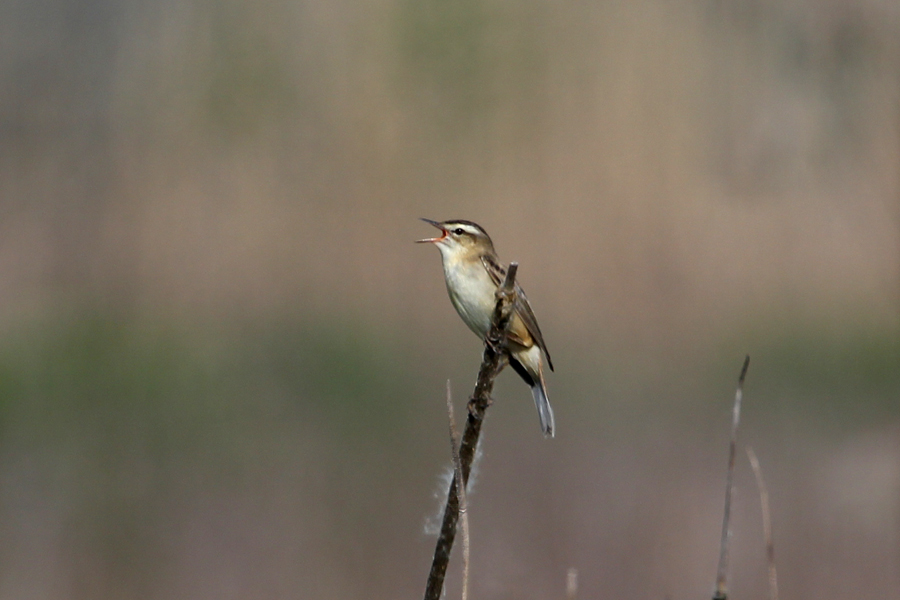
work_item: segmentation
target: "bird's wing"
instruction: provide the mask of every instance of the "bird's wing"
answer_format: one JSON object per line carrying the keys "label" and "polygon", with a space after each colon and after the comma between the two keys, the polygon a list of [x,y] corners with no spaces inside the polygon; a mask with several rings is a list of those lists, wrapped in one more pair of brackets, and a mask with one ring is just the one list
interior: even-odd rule
{"label": "bird's wing", "polygon": [[[515,284],[516,298],[514,309],[524,324],[528,332],[546,356],[550,369],[554,371],[552,360],[532,309],[526,295],[517,281]],[[482,263],[496,285],[500,286],[506,278],[506,270],[493,256],[485,254],[481,257]]]}

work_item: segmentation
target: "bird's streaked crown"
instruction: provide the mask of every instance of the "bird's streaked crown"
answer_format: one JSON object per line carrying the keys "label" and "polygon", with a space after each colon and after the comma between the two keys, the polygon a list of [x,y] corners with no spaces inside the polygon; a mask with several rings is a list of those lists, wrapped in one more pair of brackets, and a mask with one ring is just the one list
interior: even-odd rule
{"label": "bird's streaked crown", "polygon": [[428,219],[422,218],[422,220],[441,230],[442,234],[441,237],[418,240],[420,243],[429,242],[436,243],[440,245],[446,245],[452,241],[461,246],[470,246],[482,244],[488,249],[493,252],[492,240],[484,229],[479,225],[471,221],[460,219],[455,219],[439,222]]}

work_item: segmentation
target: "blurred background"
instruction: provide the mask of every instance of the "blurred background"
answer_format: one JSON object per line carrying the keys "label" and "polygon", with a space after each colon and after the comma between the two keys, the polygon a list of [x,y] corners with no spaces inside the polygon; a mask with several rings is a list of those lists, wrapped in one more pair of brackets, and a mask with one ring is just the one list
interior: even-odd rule
{"label": "blurred background", "polygon": [[[511,372],[501,375],[484,430],[483,456],[470,498],[473,597],[501,599],[563,598],[567,568],[578,568],[582,598],[709,598],[715,579],[732,399],[743,356],[751,354],[738,456],[730,586],[733,598],[764,597],[766,574],[759,498],[743,447],[757,451],[769,488],[782,598],[900,597],[900,5],[886,0],[760,0],[597,2],[465,0],[279,1],[3,0],[0,4],[0,543],[0,598],[29,599],[416,598],[423,592],[435,538],[425,530],[442,505],[450,459],[443,385],[451,379],[460,419],[480,361],[481,346],[455,314],[446,296],[437,250],[411,243],[434,231],[417,217],[474,219],[490,232],[503,261],[516,260],[558,370],[548,378],[559,431],[555,440],[542,440],[529,391]],[[459,563],[448,572],[449,598],[459,593]]]}

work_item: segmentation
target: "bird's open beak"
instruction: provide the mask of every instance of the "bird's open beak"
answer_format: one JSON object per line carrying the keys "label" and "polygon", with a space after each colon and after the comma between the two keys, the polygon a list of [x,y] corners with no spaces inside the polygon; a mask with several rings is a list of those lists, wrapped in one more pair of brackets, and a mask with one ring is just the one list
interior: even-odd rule
{"label": "bird's open beak", "polygon": [[425,218],[421,218],[421,220],[432,225],[437,228],[441,230],[442,234],[440,237],[417,240],[416,243],[436,243],[441,241],[445,239],[448,235],[448,231],[438,222]]}

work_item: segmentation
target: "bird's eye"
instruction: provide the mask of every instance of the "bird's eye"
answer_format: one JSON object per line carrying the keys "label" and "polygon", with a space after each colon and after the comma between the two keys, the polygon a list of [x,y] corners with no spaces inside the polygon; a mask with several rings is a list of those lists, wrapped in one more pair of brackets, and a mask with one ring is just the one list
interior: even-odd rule
{"label": "bird's eye", "polygon": [[452,232],[457,235],[462,235],[465,233],[464,229],[460,228],[457,228]]}

